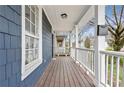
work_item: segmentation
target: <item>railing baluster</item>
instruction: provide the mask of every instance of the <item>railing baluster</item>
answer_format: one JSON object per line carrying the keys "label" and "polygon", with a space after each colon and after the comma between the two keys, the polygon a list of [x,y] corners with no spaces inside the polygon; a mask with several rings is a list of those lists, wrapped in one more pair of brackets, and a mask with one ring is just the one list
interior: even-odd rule
{"label": "railing baluster", "polygon": [[108,82],[108,57],[110,56],[106,55],[106,59],[105,66],[106,66],[105,71],[105,83],[107,86]]}
{"label": "railing baluster", "polygon": [[120,57],[117,57],[116,64],[117,69],[116,76],[116,87],[119,87],[119,71],[120,61]]}
{"label": "railing baluster", "polygon": [[88,56],[88,51],[86,51],[87,56],[86,59],[86,65],[89,69],[88,63],[88,59],[89,61]]}
{"label": "railing baluster", "polygon": [[111,67],[110,74],[111,72],[110,79],[110,86],[113,86],[113,62],[114,64],[113,60],[114,62],[114,57],[112,55],[111,62]]}
{"label": "railing baluster", "polygon": [[104,54],[100,54],[100,77],[99,75],[100,81],[99,82],[103,81],[102,80],[101,75],[102,77],[102,71],[101,73],[102,69],[102,65],[101,67],[102,62],[101,64],[102,60],[101,62],[102,58],[102,55]]}
{"label": "railing baluster", "polygon": [[91,52],[91,69],[94,73],[93,68],[93,52]]}
{"label": "railing baluster", "polygon": [[94,51],[93,53],[93,71],[95,74],[95,68],[94,57]]}
{"label": "railing baluster", "polygon": [[122,74],[122,86],[124,86],[124,56],[123,58],[123,63]]}

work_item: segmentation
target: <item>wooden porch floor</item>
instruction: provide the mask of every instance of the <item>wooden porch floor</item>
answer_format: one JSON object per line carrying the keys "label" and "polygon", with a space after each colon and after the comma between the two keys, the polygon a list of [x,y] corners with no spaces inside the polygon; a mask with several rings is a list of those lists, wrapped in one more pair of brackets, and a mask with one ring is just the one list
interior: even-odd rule
{"label": "wooden porch floor", "polygon": [[95,85],[94,85],[92,80],[80,66],[79,68],[79,65],[75,63],[74,64],[74,60],[72,58],[63,56],[64,57],[56,57],[56,60],[52,60],[52,61],[48,66],[43,74],[40,78],[35,86],[36,87],[95,87]]}

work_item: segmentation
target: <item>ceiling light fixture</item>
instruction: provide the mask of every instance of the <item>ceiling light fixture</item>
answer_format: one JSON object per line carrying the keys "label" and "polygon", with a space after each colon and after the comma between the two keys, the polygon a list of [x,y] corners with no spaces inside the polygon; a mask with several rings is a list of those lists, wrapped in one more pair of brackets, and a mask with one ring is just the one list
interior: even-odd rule
{"label": "ceiling light fixture", "polygon": [[62,19],[66,19],[68,15],[66,13],[62,13],[61,16]]}

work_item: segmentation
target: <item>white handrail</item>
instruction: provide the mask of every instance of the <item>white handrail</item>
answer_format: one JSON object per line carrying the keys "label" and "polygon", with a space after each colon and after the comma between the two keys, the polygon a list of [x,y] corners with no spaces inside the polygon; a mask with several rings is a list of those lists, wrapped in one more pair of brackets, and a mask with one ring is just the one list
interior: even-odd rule
{"label": "white handrail", "polygon": [[124,52],[111,51],[107,51],[103,50],[99,52],[102,54],[104,54],[116,56],[124,56]]}
{"label": "white handrail", "polygon": [[86,51],[90,51],[95,52],[94,49],[84,48],[75,48],[78,49]]}
{"label": "white handrail", "polygon": [[70,48],[83,50],[87,51],[91,51],[95,52],[94,49],[84,48],[78,48],[70,47]]}

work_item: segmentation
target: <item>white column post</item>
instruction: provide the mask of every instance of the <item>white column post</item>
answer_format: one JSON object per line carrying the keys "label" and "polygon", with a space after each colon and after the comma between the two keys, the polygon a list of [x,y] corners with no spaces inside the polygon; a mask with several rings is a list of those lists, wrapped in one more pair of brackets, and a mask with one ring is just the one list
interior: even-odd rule
{"label": "white column post", "polygon": [[80,47],[79,46],[78,41],[78,31],[79,33],[78,29],[78,25],[75,25],[75,29],[76,39],[76,48]]}
{"label": "white column post", "polygon": [[54,50],[54,57],[55,57],[57,50],[57,42],[56,33],[54,33],[54,46],[53,44]]}
{"label": "white column post", "polygon": [[72,48],[72,35],[71,37],[72,31],[69,35],[70,41],[70,48]]}
{"label": "white column post", "polygon": [[[104,74],[105,76],[104,71],[105,64],[104,61],[105,63],[105,58],[101,58],[100,60],[100,52],[98,51],[106,49],[105,48],[105,36],[97,36],[97,25],[105,25],[105,6],[101,5],[97,5],[99,6],[95,6],[95,11],[96,25],[95,42],[94,44],[95,48],[94,46],[95,50],[95,60],[94,58],[95,66],[95,77],[97,82],[97,86],[100,86],[100,80],[104,80],[104,76],[105,78]],[[100,61],[101,59],[102,61],[103,62]],[[101,65],[102,69],[100,67]],[[103,73],[101,73],[102,71]]]}
{"label": "white column post", "polygon": [[69,46],[70,44],[69,48],[70,52],[70,56],[72,56],[72,43],[71,34],[72,32],[69,33],[69,39],[70,43]]}
{"label": "white column post", "polygon": [[78,64],[77,60],[78,54],[78,52],[76,48],[77,48],[79,47],[78,40],[79,42],[78,37],[78,31],[79,33],[78,29],[78,25],[75,25],[75,33],[76,39],[75,37],[76,40],[75,41],[76,47],[75,45],[75,59]]}
{"label": "white column post", "polygon": [[64,36],[63,43],[63,50],[65,54],[65,38]]}

